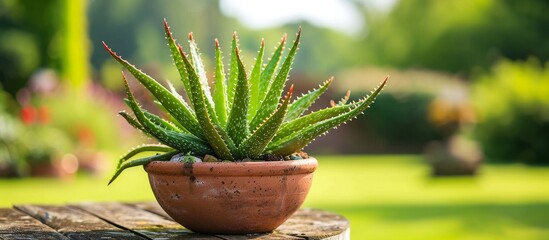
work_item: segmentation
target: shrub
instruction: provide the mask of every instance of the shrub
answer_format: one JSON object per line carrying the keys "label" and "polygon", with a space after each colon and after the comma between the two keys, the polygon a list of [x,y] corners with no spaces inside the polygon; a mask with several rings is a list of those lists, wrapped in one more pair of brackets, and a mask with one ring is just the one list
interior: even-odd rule
{"label": "shrub", "polygon": [[443,141],[455,132],[458,124],[453,122],[462,122],[462,113],[456,113],[456,108],[462,108],[467,98],[468,90],[462,79],[457,77],[432,71],[418,70],[401,70],[369,67],[361,69],[350,70],[342,74],[342,80],[334,82],[335,88],[339,91],[349,88],[353,89],[353,95],[362,95],[375,85],[366,79],[374,79],[383,73],[391,75],[391,88],[387,89],[383,95],[378,96],[375,107],[365,113],[374,117],[360,118],[350,124],[356,128],[352,133],[355,140],[351,150],[348,146],[346,151],[354,153],[377,152],[421,153],[430,141]]}
{"label": "shrub", "polygon": [[526,62],[516,62],[504,61],[494,66],[491,73],[479,77],[475,84],[473,94],[474,102],[478,117],[478,121],[474,131],[474,136],[481,141],[486,157],[492,161],[511,162],[517,161],[529,164],[549,164],[549,62],[544,68],[537,60],[530,60]]}

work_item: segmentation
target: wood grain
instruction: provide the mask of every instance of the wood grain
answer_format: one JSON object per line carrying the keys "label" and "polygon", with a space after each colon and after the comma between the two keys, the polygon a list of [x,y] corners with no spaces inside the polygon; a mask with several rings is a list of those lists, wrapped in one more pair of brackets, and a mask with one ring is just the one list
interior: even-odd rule
{"label": "wood grain", "polygon": [[114,203],[82,203],[62,206],[42,205],[18,205],[13,208],[0,208],[0,240],[23,239],[149,239],[215,239],[238,240],[259,239],[263,240],[286,239],[310,239],[345,240],[350,239],[350,224],[343,216],[321,210],[301,209],[272,233],[239,235],[209,235],[194,233],[186,229],[171,219],[156,202],[130,203]]}
{"label": "wood grain", "polygon": [[8,240],[15,239],[29,239],[62,240],[69,239],[64,236],[58,233],[53,229],[43,224],[39,221],[30,216],[23,213],[17,210],[13,209],[0,209],[0,239]]}
{"label": "wood grain", "polygon": [[110,223],[131,231],[141,236],[151,239],[212,239],[212,237],[210,236],[191,232],[175,222],[158,215],[145,210],[119,203],[83,203],[81,204],[73,205]]}
{"label": "wood grain", "polygon": [[71,239],[98,239],[102,238],[109,239],[127,239],[131,240],[136,239],[145,239],[125,229],[116,227],[97,217],[79,209],[66,206],[27,205],[17,205],[16,208],[39,220],[43,223],[54,229],[65,236]]}

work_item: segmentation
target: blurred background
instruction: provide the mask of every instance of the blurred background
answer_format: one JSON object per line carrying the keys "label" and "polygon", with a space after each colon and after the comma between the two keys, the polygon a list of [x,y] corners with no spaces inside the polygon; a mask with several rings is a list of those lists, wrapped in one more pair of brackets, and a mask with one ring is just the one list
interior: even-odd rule
{"label": "blurred background", "polygon": [[[352,99],[361,98],[389,74],[390,80],[386,88],[364,115],[318,139],[304,150],[317,156],[321,165],[306,206],[331,210],[346,215],[351,221],[353,238],[408,239],[549,239],[549,47],[549,2],[542,0],[513,1],[509,0],[333,0],[271,1],[221,0],[190,1],[100,0],[0,0],[0,207],[18,203],[61,203],[87,200],[100,201],[142,201],[154,199],[150,191],[143,188],[147,183],[146,175],[139,169],[133,169],[112,186],[105,186],[118,158],[134,145],[149,141],[115,114],[124,108],[121,68],[102,48],[101,41],[105,41],[118,53],[161,82],[167,79],[179,85],[178,76],[165,43],[162,22],[166,17],[175,36],[181,43],[192,31],[211,75],[213,70],[214,38],[218,38],[225,53],[229,52],[231,33],[238,31],[244,60],[250,67],[263,37],[268,50],[273,49],[285,32],[292,42],[299,25],[303,28],[302,43],[289,78],[299,92],[305,92],[332,76],[336,78],[326,97],[319,100],[314,108],[327,107],[332,99],[337,101],[350,89]],[[138,96],[148,109],[154,111],[151,97],[143,92]]]}

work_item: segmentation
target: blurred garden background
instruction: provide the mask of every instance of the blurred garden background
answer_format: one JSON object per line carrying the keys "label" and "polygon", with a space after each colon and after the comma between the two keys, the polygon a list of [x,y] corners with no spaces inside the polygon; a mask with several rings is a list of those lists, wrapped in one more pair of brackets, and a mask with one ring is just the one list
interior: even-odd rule
{"label": "blurred garden background", "polygon": [[[244,60],[250,66],[262,37],[271,50],[286,32],[292,41],[299,25],[303,28],[302,43],[289,79],[301,93],[334,76],[335,80],[327,97],[317,102],[318,108],[328,106],[332,99],[337,101],[350,89],[352,100],[364,96],[386,76],[390,76],[389,84],[370,109],[357,119],[318,139],[305,150],[316,157],[320,163],[306,206],[339,212],[350,219],[353,239],[549,239],[549,2],[542,0],[515,1],[511,0],[376,0],[268,1],[256,2],[241,0],[170,1],[122,0],[0,0],[0,208],[23,203],[62,203],[84,201],[154,201],[145,172],[137,168],[126,172],[111,187],[106,184],[118,158],[134,145],[149,141],[116,114],[125,108],[120,66],[102,49],[101,40],[162,83],[168,79],[179,88],[178,76],[165,43],[162,22],[166,17],[175,36],[182,43],[191,31],[202,51],[209,77],[213,75],[214,38],[218,38],[227,53],[233,31],[238,31]],[[136,96],[144,102],[152,102],[151,96],[142,93]],[[156,107],[145,105],[153,112]]]}

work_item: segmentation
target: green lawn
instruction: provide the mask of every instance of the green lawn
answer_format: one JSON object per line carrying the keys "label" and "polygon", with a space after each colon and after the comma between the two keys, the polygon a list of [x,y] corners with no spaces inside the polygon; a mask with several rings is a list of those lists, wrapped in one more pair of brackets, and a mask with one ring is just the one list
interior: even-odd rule
{"label": "green lawn", "polygon": [[[353,239],[549,239],[549,167],[529,167],[521,165],[485,165],[478,176],[473,178],[464,177],[434,178],[429,177],[429,169],[418,156],[319,156],[319,165],[311,191],[305,206],[330,210],[346,216],[351,222],[351,234]],[[148,186],[145,172],[137,168],[125,172],[112,186],[106,187],[106,178],[93,178],[82,176],[69,181],[47,180],[48,179],[0,180],[0,207],[7,207],[15,203],[61,203],[83,201],[132,201],[155,200]]]}

